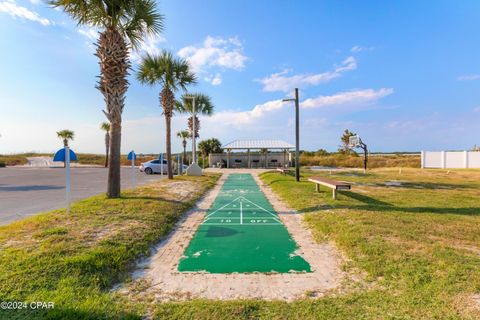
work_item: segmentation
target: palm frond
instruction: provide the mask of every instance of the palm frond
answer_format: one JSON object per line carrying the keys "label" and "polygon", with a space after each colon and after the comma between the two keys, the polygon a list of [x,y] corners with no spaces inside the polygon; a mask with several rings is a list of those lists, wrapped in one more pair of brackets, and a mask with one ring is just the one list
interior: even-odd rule
{"label": "palm frond", "polygon": [[56,132],[57,136],[58,137],[62,139],[73,140],[74,140],[74,131],[69,130],[67,129],[63,129],[65,130],[58,131]]}
{"label": "palm frond", "polygon": [[164,25],[164,16],[157,11],[156,1],[152,0],[49,0],[49,4],[54,7],[60,7],[80,25],[85,25],[97,27],[103,29],[112,28],[118,30],[122,35],[126,37],[134,49],[138,47],[145,36],[159,34],[163,31]]}
{"label": "palm frond", "polygon": [[209,116],[212,115],[215,107],[212,102],[210,97],[208,95],[200,93],[188,93],[182,95],[181,99],[175,105],[175,110],[181,113],[186,113],[191,114],[193,111],[193,97],[195,97],[195,105],[196,113],[205,115]]}
{"label": "palm frond", "polygon": [[163,50],[161,54],[157,55],[153,55],[147,54],[142,57],[137,75],[137,79],[142,83],[152,85],[158,84],[165,88],[167,88],[173,92],[177,91],[181,89],[185,90],[188,85],[196,83],[196,76],[190,71],[189,66],[186,60],[176,57],[171,52]]}
{"label": "palm frond", "polygon": [[104,131],[109,132],[110,130],[110,123],[108,122],[102,122],[100,125],[100,129]]}
{"label": "palm frond", "polygon": [[186,139],[190,138],[190,134],[188,130],[184,130],[177,132],[177,137],[182,139]]}

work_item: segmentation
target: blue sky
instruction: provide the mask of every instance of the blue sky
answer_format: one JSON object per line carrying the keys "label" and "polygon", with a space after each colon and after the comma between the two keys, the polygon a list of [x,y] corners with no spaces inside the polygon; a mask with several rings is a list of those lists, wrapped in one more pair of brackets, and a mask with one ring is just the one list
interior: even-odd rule
{"label": "blue sky", "polygon": [[[166,0],[158,2],[159,11],[165,15],[166,29],[160,37],[147,39],[139,53],[132,53],[134,70],[141,52],[155,53],[164,48],[188,60],[199,77],[199,83],[190,89],[211,95],[216,107],[216,115],[202,118],[201,138],[218,137],[224,144],[235,139],[250,138],[281,139],[294,143],[294,110],[291,104],[281,104],[280,99],[292,95],[294,86],[300,87],[301,105],[301,149],[337,150],[340,133],[347,128],[360,134],[372,151],[406,151],[451,149],[464,150],[479,144],[480,114],[480,40],[480,2],[476,1],[242,1],[195,1]],[[77,134],[72,146],[78,152],[103,152],[103,133],[97,128],[104,119],[102,95],[94,88],[99,65],[93,54],[96,31],[87,27],[78,27],[68,16],[38,0],[0,0],[0,153],[55,150],[62,144],[54,132],[67,127]],[[155,152],[164,151],[165,127],[158,101],[159,88],[143,87],[132,77],[123,119],[122,151]],[[174,132],[186,128],[186,117],[178,115],[173,120]],[[173,142],[174,151],[180,151],[181,143],[175,138]]]}

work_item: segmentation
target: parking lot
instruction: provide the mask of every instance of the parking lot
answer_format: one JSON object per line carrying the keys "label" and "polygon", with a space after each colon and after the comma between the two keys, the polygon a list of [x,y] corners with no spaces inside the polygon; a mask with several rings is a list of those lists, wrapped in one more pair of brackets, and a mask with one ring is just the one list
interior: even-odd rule
{"label": "parking lot", "polygon": [[[62,168],[46,168],[11,167],[0,169],[0,225],[24,218],[42,212],[65,207],[65,170]],[[83,199],[106,191],[108,170],[105,168],[71,168],[71,187],[72,201]],[[136,185],[147,184],[162,178],[162,175],[147,175],[135,169]],[[121,172],[122,188],[132,188],[132,179],[131,168],[122,167]]]}

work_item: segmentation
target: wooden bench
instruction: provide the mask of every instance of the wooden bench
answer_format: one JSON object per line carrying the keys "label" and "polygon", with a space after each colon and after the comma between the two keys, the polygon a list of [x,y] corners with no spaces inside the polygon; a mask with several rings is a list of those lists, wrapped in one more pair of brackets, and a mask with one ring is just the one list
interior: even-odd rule
{"label": "wooden bench", "polygon": [[292,171],[290,169],[284,168],[277,168],[276,171],[277,171],[284,175],[288,174]]}
{"label": "wooden bench", "polygon": [[332,180],[316,176],[318,177],[310,177],[308,180],[311,182],[315,183],[316,187],[316,191],[319,192],[320,190],[320,185],[322,185],[331,188],[333,191],[333,199],[336,199],[336,191],[339,190],[349,190],[351,189],[351,185],[347,183],[343,182],[340,182]]}

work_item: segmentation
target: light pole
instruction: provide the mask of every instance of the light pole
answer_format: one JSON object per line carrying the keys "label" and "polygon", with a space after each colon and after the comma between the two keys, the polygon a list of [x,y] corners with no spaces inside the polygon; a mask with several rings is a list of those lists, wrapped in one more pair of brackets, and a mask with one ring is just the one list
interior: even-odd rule
{"label": "light pole", "polygon": [[192,96],[192,141],[192,163],[197,163],[196,152],[196,113],[195,96]]}
{"label": "light pole", "polygon": [[196,114],[195,95],[193,95],[188,99],[192,99],[192,161],[191,165],[187,168],[186,173],[188,175],[197,176],[201,176],[202,174],[202,169],[198,166],[197,162],[196,151]]}
{"label": "light pole", "polygon": [[295,124],[296,128],[295,129],[296,140],[295,151],[295,178],[297,182],[300,181],[300,171],[299,140],[299,97],[298,88],[295,88],[295,98],[287,99],[283,99],[282,102],[286,102],[293,101],[295,102],[295,115],[296,119]]}

